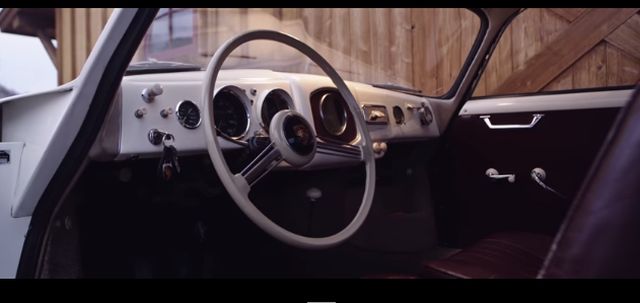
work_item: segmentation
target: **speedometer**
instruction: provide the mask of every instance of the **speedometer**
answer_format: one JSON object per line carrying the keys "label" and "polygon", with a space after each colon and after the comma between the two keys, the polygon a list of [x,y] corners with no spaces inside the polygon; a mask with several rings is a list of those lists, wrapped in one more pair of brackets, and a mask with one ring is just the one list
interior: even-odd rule
{"label": "speedometer", "polygon": [[176,115],[180,124],[186,128],[190,129],[194,129],[198,127],[201,122],[201,118],[200,111],[197,105],[192,102],[193,101],[186,100],[179,102],[176,108]]}
{"label": "speedometer", "polygon": [[218,131],[227,136],[234,139],[238,139],[244,136],[247,132],[249,128],[249,116],[247,106],[248,101],[246,97],[238,87],[228,86],[219,91],[213,99],[213,112],[215,125]]}

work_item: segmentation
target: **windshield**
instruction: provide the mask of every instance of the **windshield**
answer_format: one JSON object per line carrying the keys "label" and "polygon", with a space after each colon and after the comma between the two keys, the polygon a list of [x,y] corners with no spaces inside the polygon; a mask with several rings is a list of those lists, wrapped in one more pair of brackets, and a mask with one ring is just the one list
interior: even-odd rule
{"label": "windshield", "polygon": [[[250,30],[263,29],[277,30],[297,37],[319,52],[338,72],[346,80],[375,84],[389,84],[417,90],[426,95],[439,96],[447,93],[455,81],[479,32],[480,18],[469,10],[456,8],[444,9],[306,9],[288,8],[258,9],[243,8],[203,9],[166,8],[160,10],[135,55],[132,66],[138,68],[145,66],[152,70],[154,63],[168,65],[162,61],[182,63],[182,67],[195,65],[204,68],[220,45],[233,36]],[[296,50],[273,41],[254,41],[246,44],[235,50],[224,63],[223,68],[255,68],[286,72],[324,74],[314,63]]]}

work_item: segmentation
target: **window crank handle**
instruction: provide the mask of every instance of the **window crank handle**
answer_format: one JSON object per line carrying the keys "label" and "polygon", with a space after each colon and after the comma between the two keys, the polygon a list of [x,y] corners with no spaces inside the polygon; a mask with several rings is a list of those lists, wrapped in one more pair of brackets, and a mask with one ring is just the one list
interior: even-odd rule
{"label": "window crank handle", "polygon": [[534,168],[531,172],[531,178],[539,185],[546,190],[547,190],[553,193],[562,198],[566,198],[567,197],[563,195],[554,189],[550,187],[543,182],[546,178],[546,172],[541,168]]}
{"label": "window crank handle", "polygon": [[500,174],[497,170],[493,168],[489,168],[485,173],[488,177],[494,180],[502,179],[506,179],[510,183],[514,183],[515,181],[515,174]]}

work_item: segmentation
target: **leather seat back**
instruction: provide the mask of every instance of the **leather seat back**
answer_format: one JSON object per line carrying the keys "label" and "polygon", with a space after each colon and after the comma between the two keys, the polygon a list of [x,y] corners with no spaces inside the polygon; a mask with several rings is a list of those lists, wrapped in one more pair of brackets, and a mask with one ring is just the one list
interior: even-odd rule
{"label": "leather seat back", "polygon": [[561,228],[553,243],[539,276],[545,278],[623,278],[640,277],[640,85],[631,100],[621,111],[613,127]]}

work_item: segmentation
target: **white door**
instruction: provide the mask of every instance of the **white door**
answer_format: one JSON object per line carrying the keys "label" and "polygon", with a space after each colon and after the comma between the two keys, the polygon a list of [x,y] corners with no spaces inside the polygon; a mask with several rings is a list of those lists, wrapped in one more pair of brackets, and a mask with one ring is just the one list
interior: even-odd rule
{"label": "white door", "polygon": [[68,183],[79,166],[67,165],[73,162],[79,165],[85,157],[82,152],[88,152],[87,144],[92,144],[95,131],[88,130],[98,128],[110,101],[121,79],[121,73],[127,65],[146,28],[144,20],[153,18],[157,10],[116,9],[111,16],[78,77],[73,81],[50,91],[12,97],[0,100],[0,106],[2,110],[0,148],[0,277],[15,277],[20,259],[34,255],[33,247],[25,245],[27,231],[35,237],[36,242],[42,238],[43,232],[36,224],[43,225],[47,222],[36,222],[34,212],[42,201],[58,199]]}

